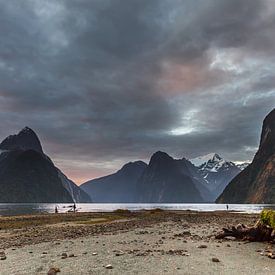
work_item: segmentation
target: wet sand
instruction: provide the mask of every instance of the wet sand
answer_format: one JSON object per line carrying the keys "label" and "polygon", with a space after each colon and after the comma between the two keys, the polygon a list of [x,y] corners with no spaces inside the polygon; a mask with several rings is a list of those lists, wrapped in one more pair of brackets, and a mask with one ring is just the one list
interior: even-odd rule
{"label": "wet sand", "polygon": [[117,211],[113,213],[86,213],[32,216],[0,218],[0,250],[4,251],[6,259],[0,261],[0,274],[46,274],[51,267],[55,267],[61,270],[60,274],[275,274],[275,261],[265,256],[267,252],[275,248],[265,243],[247,243],[234,240],[215,240],[214,235],[224,227],[241,223],[248,225],[253,225],[259,216],[255,214],[245,214],[225,212],[163,211],[142,211],[131,213],[124,211]]}

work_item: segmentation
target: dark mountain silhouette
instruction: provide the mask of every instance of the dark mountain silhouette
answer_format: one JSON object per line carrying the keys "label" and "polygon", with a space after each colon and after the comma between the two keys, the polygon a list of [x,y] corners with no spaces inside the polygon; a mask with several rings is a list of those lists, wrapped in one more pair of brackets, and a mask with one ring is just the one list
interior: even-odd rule
{"label": "dark mountain silhouette", "polygon": [[86,192],[92,196],[94,202],[121,203],[125,203],[138,202],[137,193],[137,182],[147,166],[147,164],[141,161],[137,161],[128,163],[122,167],[119,171],[113,174],[103,177],[89,181],[81,185],[81,188]]}
{"label": "dark mountain silhouette", "polygon": [[262,130],[260,144],[259,148],[251,164],[232,180],[217,200],[218,203],[275,203],[275,109],[273,109],[264,120]]}
{"label": "dark mountain silhouette", "polygon": [[179,160],[174,159],[164,152],[156,152],[151,158],[149,165],[141,161],[131,162],[123,166],[121,170],[113,174],[89,181],[81,185],[82,189],[92,196],[94,202],[111,203],[111,202],[122,203],[133,203],[174,202],[213,202],[216,198],[206,187],[206,182],[202,176],[198,168],[194,166],[191,162],[184,158]]}
{"label": "dark mountain silhouette", "polygon": [[[195,180],[192,176],[192,172],[187,167],[186,160],[175,160],[167,154],[159,151],[154,154],[151,158],[148,166],[141,177],[138,182],[138,192],[139,202],[164,203],[198,202],[204,202],[202,195],[194,182]],[[197,182],[198,186],[199,182]]]}
{"label": "dark mountain silhouette", "polygon": [[50,158],[44,154],[39,139],[33,130],[27,127],[26,127],[16,135],[8,136],[0,145],[0,202],[9,202],[13,203],[18,202],[42,202],[46,203],[55,202],[57,203],[79,201],[89,202],[91,201],[90,197],[72,182],[67,179],[58,168],[56,168]]}
{"label": "dark mountain silhouette", "polygon": [[15,135],[11,135],[4,139],[0,145],[0,149],[3,150],[33,150],[38,152],[43,153],[42,147],[38,137],[34,131],[28,127],[25,127],[25,128]]}

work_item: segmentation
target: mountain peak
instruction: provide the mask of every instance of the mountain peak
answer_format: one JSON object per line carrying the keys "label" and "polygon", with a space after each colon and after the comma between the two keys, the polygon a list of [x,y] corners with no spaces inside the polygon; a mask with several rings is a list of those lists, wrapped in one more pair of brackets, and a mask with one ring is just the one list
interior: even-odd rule
{"label": "mountain peak", "polygon": [[129,162],[122,166],[122,167],[119,171],[133,170],[138,169],[144,169],[148,166],[147,165],[145,162],[141,161],[136,161],[132,162]]}
{"label": "mountain peak", "polygon": [[4,139],[0,145],[0,149],[5,150],[34,150],[40,153],[44,153],[40,142],[38,137],[34,131],[30,128],[29,127],[25,127],[17,134],[8,136],[6,139]]}
{"label": "mountain peak", "polygon": [[27,126],[23,128],[19,133],[19,134],[22,133],[34,133],[34,131],[30,128]]}
{"label": "mountain peak", "polygon": [[212,161],[220,161],[224,159],[218,154],[216,153],[210,153],[208,154],[191,159],[190,162],[194,165],[198,167],[206,163],[211,160]]}
{"label": "mountain peak", "polygon": [[155,162],[162,161],[166,161],[173,160],[173,158],[166,153],[161,151],[156,151],[158,152],[155,152],[152,156],[150,160],[150,163]]}
{"label": "mountain peak", "polygon": [[192,163],[201,170],[209,172],[217,172],[221,169],[225,169],[228,170],[230,166],[231,167],[236,167],[238,170],[238,168],[233,162],[229,161],[226,160],[216,153],[211,153],[204,156],[199,157],[190,160],[191,162]]}
{"label": "mountain peak", "polygon": [[260,144],[260,148],[258,149],[264,149],[262,148],[268,147],[268,150],[274,152],[275,148],[275,141],[274,143],[275,137],[275,107],[265,118],[263,124],[261,138]]}

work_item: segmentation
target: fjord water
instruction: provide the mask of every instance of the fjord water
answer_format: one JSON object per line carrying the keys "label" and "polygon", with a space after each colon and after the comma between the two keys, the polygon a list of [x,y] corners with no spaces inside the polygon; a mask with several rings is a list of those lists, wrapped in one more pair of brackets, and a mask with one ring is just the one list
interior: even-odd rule
{"label": "fjord water", "polygon": [[[106,203],[102,204],[96,203],[80,203],[76,205],[78,212],[110,212],[119,209],[127,209],[131,211],[146,210],[157,208],[165,210],[183,210],[206,211],[217,211],[226,210],[226,204],[184,204],[186,203],[178,204],[155,204],[157,203],[149,204],[118,204]],[[60,203],[62,204],[46,203],[0,203],[0,216],[24,215],[29,214],[50,213],[54,213],[56,206],[59,213],[64,213],[69,212],[72,208],[72,204],[68,204]],[[266,208],[271,209],[275,209],[275,204],[228,204],[229,210],[250,213],[257,213]]]}

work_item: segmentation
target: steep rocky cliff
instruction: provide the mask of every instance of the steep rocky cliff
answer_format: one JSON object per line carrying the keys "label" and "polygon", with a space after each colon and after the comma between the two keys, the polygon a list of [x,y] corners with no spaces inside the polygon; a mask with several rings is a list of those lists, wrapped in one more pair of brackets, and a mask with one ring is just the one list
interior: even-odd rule
{"label": "steep rocky cliff", "polygon": [[263,124],[261,137],[259,149],[254,158],[252,163],[231,181],[217,200],[218,203],[275,203],[275,108],[265,117]]}

